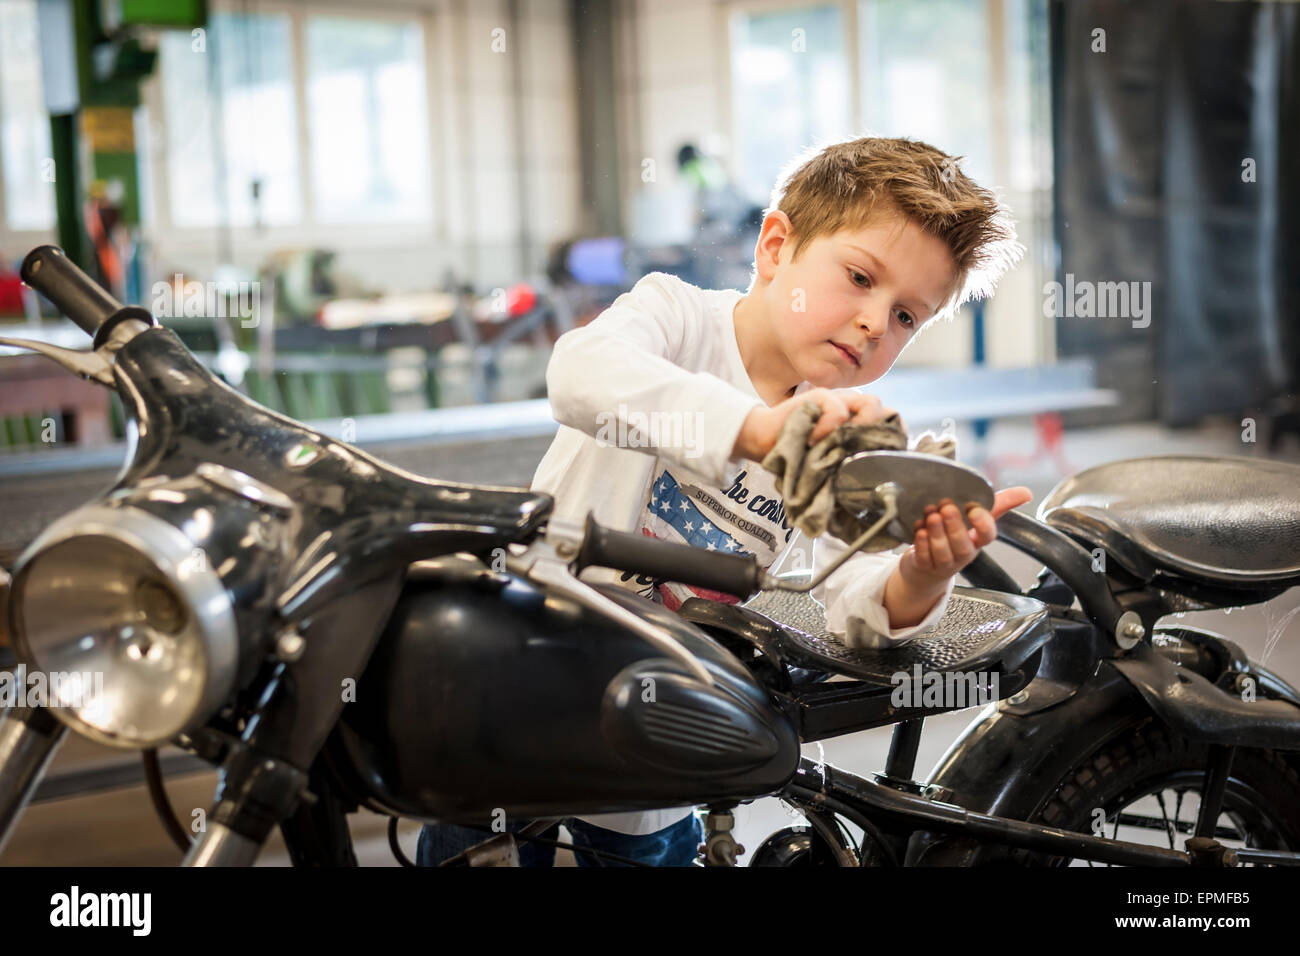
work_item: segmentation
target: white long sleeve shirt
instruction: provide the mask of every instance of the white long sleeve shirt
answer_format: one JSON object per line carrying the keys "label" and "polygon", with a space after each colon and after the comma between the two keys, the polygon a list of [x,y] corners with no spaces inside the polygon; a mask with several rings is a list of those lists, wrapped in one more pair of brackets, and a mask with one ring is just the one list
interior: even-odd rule
{"label": "white long sleeve shirt", "polygon": [[[554,516],[581,522],[590,511],[600,525],[733,553],[754,553],[769,568],[788,550],[800,548],[802,535],[791,531],[772,475],[755,462],[731,458],[736,439],[750,410],[765,405],[745,370],[735,333],[734,310],[744,293],[734,290],[702,290],[666,273],[650,273],[588,325],[565,333],[556,343],[547,370],[548,396],[560,429],[536,471],[531,488],[555,496]],[[883,601],[885,586],[902,555],[895,552],[855,554],[812,594],[826,608],[827,628],[861,646],[886,646],[903,642],[931,628],[942,616],[953,586],[917,626],[892,628]],[[591,567],[581,574],[587,582],[612,582],[640,591],[674,609],[691,594],[731,601],[736,599],[671,582],[632,580],[609,569]],[[585,817],[597,825],[629,834],[649,834],[683,819],[690,807]],[[814,576],[848,547],[828,533],[814,540],[810,562]],[[812,387],[806,381],[797,387],[796,394]]]}

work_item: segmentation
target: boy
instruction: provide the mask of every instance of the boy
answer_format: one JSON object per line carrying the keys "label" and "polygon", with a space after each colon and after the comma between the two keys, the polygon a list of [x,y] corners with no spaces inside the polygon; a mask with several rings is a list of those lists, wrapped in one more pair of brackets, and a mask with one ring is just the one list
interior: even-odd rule
{"label": "boy", "polygon": [[[1019,251],[996,197],[961,174],[952,158],[921,142],[866,138],[828,146],[796,161],[777,184],[756,245],[754,273],[748,292],[702,290],[665,274],[648,274],[589,325],[560,337],[547,368],[548,393],[560,431],[535,473],[532,487],[555,495],[555,515],[581,521],[590,510],[601,525],[733,553],[755,553],[770,567],[792,535],[773,476],[758,464],[771,450],[789,413],[810,399],[822,409],[810,445],[846,421],[873,422],[889,412],[878,400],[853,389],[879,379],[926,321],[951,313],[967,298],[988,293]],[[813,593],[826,609],[828,629],[859,646],[884,646],[917,637],[941,618],[956,574],[996,537],[995,517],[1030,500],[1027,488],[999,491],[992,512],[973,508],[968,529],[953,502],[932,505],[905,554],[858,553]],[[579,818],[567,823],[576,840],[640,862],[689,866],[702,836],[690,807]],[[692,595],[733,602],[735,597],[591,567],[583,580],[616,581],[674,609]],[[425,828],[420,854],[433,862],[464,846],[451,842],[453,828]],[[813,542],[813,574],[845,550],[846,544],[824,534]],[[470,845],[484,837],[465,830]]]}

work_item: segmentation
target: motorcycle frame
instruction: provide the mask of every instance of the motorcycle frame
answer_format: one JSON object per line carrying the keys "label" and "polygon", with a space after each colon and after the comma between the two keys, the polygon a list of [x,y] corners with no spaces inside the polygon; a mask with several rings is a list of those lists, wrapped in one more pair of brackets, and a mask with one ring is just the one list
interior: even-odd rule
{"label": "motorcycle frame", "polygon": [[[989,843],[1101,862],[1135,865],[1193,865],[1224,861],[1211,847],[1182,852],[1111,840],[971,810],[941,800],[942,794],[911,780],[924,717],[905,714],[887,722],[896,726],[886,768],[873,780],[804,759],[779,796],[811,814],[836,813],[870,833],[880,833],[881,825],[896,834],[923,829],[974,838]],[[1131,607],[1140,607],[1151,621],[1170,610],[1168,598],[1144,588],[1115,595],[1110,584],[1090,570],[1088,551],[1038,521],[1012,513],[999,521],[999,538],[1044,563],[1047,572],[1028,596],[1054,598],[1053,588],[1062,583],[1080,596],[1083,614],[1056,605],[1052,628],[1084,627],[1092,639],[1075,642],[1074,674],[1089,675],[1098,661],[1120,656],[1120,648],[1098,624],[1116,623]],[[356,809],[328,768],[328,750],[324,748],[311,772],[316,801],[302,803],[278,822],[294,863],[301,865],[355,865],[345,814]],[[0,833],[7,834],[63,734],[64,729],[40,710],[14,713],[0,727],[0,752],[33,769],[30,773],[14,775],[8,785],[20,792],[4,802],[14,811],[0,822]],[[1197,835],[1208,835],[1218,814],[1233,747],[1216,745],[1207,772]],[[258,849],[214,822],[223,831],[208,837],[206,853],[190,848],[189,865],[244,861]],[[1015,581],[985,555],[964,574],[974,584],[1019,594]],[[1300,865],[1300,853],[1237,849],[1236,860]],[[1023,665],[1003,696],[1013,695],[1036,676],[1044,649],[1040,649]],[[1300,693],[1274,678],[1273,692],[1298,704]],[[831,730],[805,739],[821,739],[843,731]],[[1054,720],[1049,711],[1037,713],[1037,719]],[[1087,679],[1076,682],[1074,692],[1086,686]]]}
{"label": "motorcycle frame", "polygon": [[[944,791],[912,780],[924,716],[906,714],[890,722],[895,728],[884,772],[869,779],[803,757],[793,777],[777,796],[803,810],[810,820],[820,823],[825,814],[836,814],[854,823],[879,845],[887,832],[904,843],[908,834],[920,830],[973,838],[990,845],[1035,851],[1102,863],[1145,866],[1232,865],[1235,861],[1300,866],[1300,852],[1241,849],[1228,852],[1212,838],[1235,748],[1213,744],[1195,834],[1197,841],[1185,852],[1109,839],[973,810],[943,801]],[[1096,621],[1118,621],[1127,610],[1106,585],[1091,587],[1100,576],[1091,573],[1088,552],[1035,520],[1018,515],[1010,521],[1001,520],[999,538],[1041,561],[1061,581],[1072,580],[1087,584],[1083,615],[1057,605],[1052,626],[1086,631],[1091,639],[1075,641],[1070,670],[1080,676],[1073,691],[1085,690],[1098,661],[1119,656],[1120,648],[1097,626]],[[310,865],[355,865],[340,800],[332,799],[282,824],[282,832],[294,858]],[[972,584],[1018,594],[1021,590],[1004,570],[986,556],[966,574]],[[1043,653],[1041,648],[1015,673],[1018,678],[1005,685],[1003,697],[1011,696],[1035,678]],[[826,840],[836,838],[839,858],[855,857],[856,849],[840,838],[835,827],[817,826],[817,832]],[[1300,704],[1300,695],[1275,677],[1274,693]],[[1058,584],[1049,578],[1027,594],[1032,597]],[[709,804],[710,811],[726,813],[735,804]],[[1057,720],[1050,711],[1038,711],[1037,720]],[[837,734],[832,730],[804,740],[823,739]],[[896,858],[895,847],[885,847],[885,853]],[[332,836],[326,843],[319,839],[322,831]],[[332,775],[323,772],[321,785]],[[1061,634],[1062,641],[1078,636]]]}

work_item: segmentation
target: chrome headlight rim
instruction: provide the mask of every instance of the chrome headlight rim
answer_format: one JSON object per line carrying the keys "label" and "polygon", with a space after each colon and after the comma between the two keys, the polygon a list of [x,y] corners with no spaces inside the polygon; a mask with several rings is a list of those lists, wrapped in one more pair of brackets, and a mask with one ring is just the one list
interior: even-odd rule
{"label": "chrome headlight rim", "polygon": [[39,666],[39,662],[28,642],[22,606],[28,573],[36,558],[50,548],[77,538],[102,537],[114,540],[142,555],[186,602],[202,638],[202,647],[206,657],[207,675],[199,701],[183,724],[156,739],[129,739],[120,734],[106,732],[81,718],[76,708],[50,707],[52,715],[82,736],[115,748],[140,749],[158,746],[203,724],[232,691],[239,662],[238,628],[233,604],[218,574],[207,561],[199,562],[192,560],[198,545],[173,524],[143,509],[128,505],[114,507],[91,503],[56,520],[24,550],[14,568],[10,593],[10,614],[14,643],[20,660]]}

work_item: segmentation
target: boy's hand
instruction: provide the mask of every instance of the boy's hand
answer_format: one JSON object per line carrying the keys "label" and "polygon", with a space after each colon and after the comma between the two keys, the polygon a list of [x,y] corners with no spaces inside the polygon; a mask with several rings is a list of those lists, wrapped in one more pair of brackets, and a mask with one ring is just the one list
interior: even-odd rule
{"label": "boy's hand", "polygon": [[836,427],[849,421],[864,424],[877,422],[894,411],[884,407],[878,398],[850,389],[835,389],[815,388],[770,407],[757,407],[750,411],[737,437],[733,451],[733,457],[760,462],[772,450],[789,415],[807,401],[815,401],[821,409],[821,415],[809,437],[808,444],[812,446],[832,432]]}
{"label": "boy's hand", "polygon": [[892,627],[909,626],[922,620],[945,590],[948,580],[973,560],[980,549],[996,540],[996,518],[1032,499],[1029,488],[1018,486],[997,492],[991,511],[974,505],[967,511],[972,527],[967,528],[956,505],[949,498],[926,508],[926,518],[916,520],[913,544],[901,559],[896,576],[892,577],[887,587],[885,604],[890,612]]}
{"label": "boy's hand", "polygon": [[913,544],[899,565],[905,581],[919,585],[939,583],[940,588],[946,587],[946,582],[974,559],[979,550],[996,540],[996,518],[1032,499],[1029,488],[1018,486],[997,492],[991,512],[975,505],[966,511],[972,527],[967,528],[957,507],[950,499],[945,499],[938,504],[925,506],[926,518],[916,520]]}

